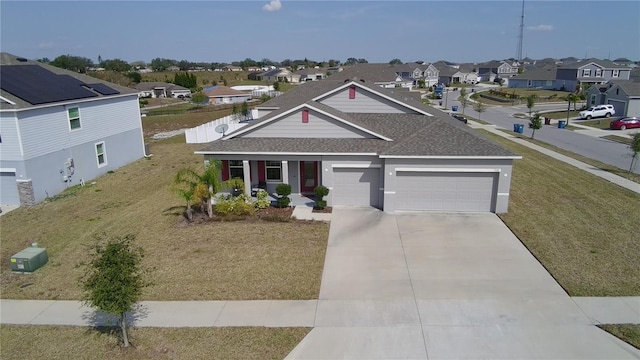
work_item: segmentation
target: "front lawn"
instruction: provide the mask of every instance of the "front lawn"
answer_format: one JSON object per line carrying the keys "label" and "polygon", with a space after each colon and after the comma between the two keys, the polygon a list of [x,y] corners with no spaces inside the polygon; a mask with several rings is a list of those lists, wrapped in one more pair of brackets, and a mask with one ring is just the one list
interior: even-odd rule
{"label": "front lawn", "polygon": [[522,155],[524,159],[514,161],[508,213],[499,215],[505,223],[571,296],[635,296],[640,295],[640,217],[640,195],[526,147],[487,132],[488,136],[518,154]]}
{"label": "front lawn", "polygon": [[8,265],[0,268],[0,289],[3,298],[24,299],[80,299],[80,290],[77,280],[82,271],[76,265],[86,259],[94,234],[103,232],[121,235],[132,233],[137,236],[136,243],[146,250],[145,265],[154,267],[153,286],[145,290],[142,300],[228,300],[251,299],[314,299],[318,297],[329,225],[321,222],[218,221],[195,224],[186,223],[182,215],[186,203],[168,189],[177,170],[184,167],[202,168],[202,158],[192,153],[203,146],[163,141],[152,145],[152,158],[140,160],[97,179],[83,188],[77,187],[31,208],[20,208],[0,217],[2,232],[2,244],[0,258],[3,264],[8,264],[11,256],[34,242],[47,249],[50,263],[30,275],[12,273]]}
{"label": "front lawn", "polygon": [[109,335],[115,329],[96,329],[85,327],[59,326],[2,325],[0,328],[0,357],[7,359],[85,359],[89,360],[134,359],[263,359],[283,359],[309,332],[310,328],[269,328],[247,327],[219,328],[130,328],[131,347],[123,349],[118,346],[115,336]]}
{"label": "front lawn", "polygon": [[578,124],[592,127],[600,129],[609,129],[609,127],[611,120],[612,119],[606,118],[602,119],[598,119],[575,122]]}

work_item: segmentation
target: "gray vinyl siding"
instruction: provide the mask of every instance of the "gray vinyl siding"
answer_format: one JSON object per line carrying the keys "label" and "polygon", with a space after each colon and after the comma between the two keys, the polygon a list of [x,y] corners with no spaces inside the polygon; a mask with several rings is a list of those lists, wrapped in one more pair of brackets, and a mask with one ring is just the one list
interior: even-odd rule
{"label": "gray vinyl siding", "polygon": [[367,91],[360,88],[356,88],[356,94],[355,99],[349,99],[349,89],[345,87],[345,89],[326,98],[319,100],[319,102],[343,112],[350,113],[406,113],[415,114],[416,112],[389,100]]}
{"label": "gray vinyl siding", "polygon": [[[18,171],[18,178],[31,179],[33,183],[34,195],[37,202],[44,200],[48,196],[53,196],[68,187],[80,184],[81,179],[87,182],[118,168],[143,157],[143,147],[139,128],[118,134],[98,138],[66,148],[59,148],[55,151],[25,160],[23,173]],[[107,166],[98,167],[95,144],[99,142],[105,143]],[[69,182],[64,182],[60,170],[65,171],[65,163],[69,157],[74,161],[74,172]]]}
{"label": "gray vinyl siding", "polygon": [[284,118],[275,121],[264,126],[242,135],[242,137],[255,137],[268,138],[272,137],[281,138],[373,138],[373,136],[327,116],[323,114],[310,110],[308,123],[302,123],[302,111],[297,111]]}
{"label": "gray vinyl siding", "polygon": [[466,170],[475,169],[491,169],[500,170],[497,174],[496,178],[498,183],[496,189],[496,194],[493,207],[495,213],[503,213],[507,212],[509,198],[510,182],[512,170],[512,160],[507,159],[501,160],[462,159],[458,160],[452,159],[385,159],[384,172],[384,212],[393,212],[402,206],[398,206],[396,196],[397,186],[397,168],[417,168],[446,169],[452,173],[455,173],[454,169],[462,169]]}
{"label": "gray vinyl siding", "polygon": [[[63,148],[71,148],[89,142],[93,143],[95,139],[108,137],[123,132],[137,130],[140,137],[136,142],[142,148],[142,137],[140,113],[137,96],[124,98],[108,99],[77,104],[80,114],[81,129],[70,130],[67,114],[67,109],[77,105],[58,106],[36,109],[19,113],[19,123],[25,160],[53,152]],[[138,149],[137,153],[143,151]]]}
{"label": "gray vinyl siding", "polygon": [[22,160],[22,153],[18,133],[18,126],[16,117],[14,113],[2,113],[0,116],[0,134],[1,138],[0,147],[0,156],[3,161],[18,160]]}
{"label": "gray vinyl siding", "polygon": [[559,80],[566,80],[570,81],[571,80],[575,81],[577,79],[578,71],[577,69],[568,69],[558,68],[556,71],[556,78]]}
{"label": "gray vinyl siding", "polygon": [[[629,97],[618,85],[614,85],[609,89],[606,92],[607,103],[613,104],[616,110],[616,116],[638,116],[636,110],[636,115],[633,115],[633,107],[639,106],[631,103],[638,103],[638,100],[634,101],[630,101]],[[610,101],[616,102],[614,104]]]}

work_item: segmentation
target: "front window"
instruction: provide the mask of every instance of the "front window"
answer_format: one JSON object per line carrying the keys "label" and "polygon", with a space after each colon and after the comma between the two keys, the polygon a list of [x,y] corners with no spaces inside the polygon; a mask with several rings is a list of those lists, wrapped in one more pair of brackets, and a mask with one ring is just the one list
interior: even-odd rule
{"label": "front window", "polygon": [[244,179],[243,170],[243,164],[242,160],[230,160],[229,163],[229,178],[239,178]]}
{"label": "front window", "polygon": [[78,129],[81,127],[80,121],[79,108],[75,107],[73,108],[68,108],[67,110],[68,114],[69,126],[71,130]]}
{"label": "front window", "polygon": [[595,73],[595,77],[602,77],[602,69],[596,69]]}
{"label": "front window", "polygon": [[106,165],[107,165],[106,151],[105,144],[104,142],[100,142],[95,145],[96,151],[97,161],[98,167],[102,167]]}
{"label": "front window", "polygon": [[265,165],[266,171],[266,180],[269,181],[282,181],[282,163],[279,161],[266,161]]}
{"label": "front window", "polygon": [[583,72],[583,77],[590,77],[591,75],[591,69],[584,69]]}
{"label": "front window", "polygon": [[619,70],[613,70],[612,77],[619,77]]}
{"label": "front window", "polygon": [[596,95],[591,95],[590,102],[591,105],[595,105],[596,101]]}

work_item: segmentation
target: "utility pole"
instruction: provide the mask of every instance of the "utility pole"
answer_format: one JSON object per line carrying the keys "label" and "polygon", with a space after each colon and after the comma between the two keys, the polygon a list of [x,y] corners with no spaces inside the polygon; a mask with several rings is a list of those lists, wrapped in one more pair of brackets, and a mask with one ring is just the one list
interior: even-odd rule
{"label": "utility pole", "polygon": [[523,62],[522,61],[523,38],[524,22],[524,0],[522,2],[521,20],[520,24],[518,41],[517,52],[516,57],[519,63]]}

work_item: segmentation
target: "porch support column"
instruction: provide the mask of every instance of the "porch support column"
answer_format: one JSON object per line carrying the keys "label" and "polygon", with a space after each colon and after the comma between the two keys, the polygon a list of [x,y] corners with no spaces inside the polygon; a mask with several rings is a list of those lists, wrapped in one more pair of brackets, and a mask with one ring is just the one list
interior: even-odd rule
{"label": "porch support column", "polygon": [[250,168],[249,161],[247,160],[243,160],[243,174],[244,180],[243,178],[244,184],[244,191],[246,195],[250,195],[251,193],[251,187]]}
{"label": "porch support column", "polygon": [[289,162],[285,160],[283,161],[282,162],[282,171],[283,183],[288,184],[289,184],[288,164],[288,163]]}

